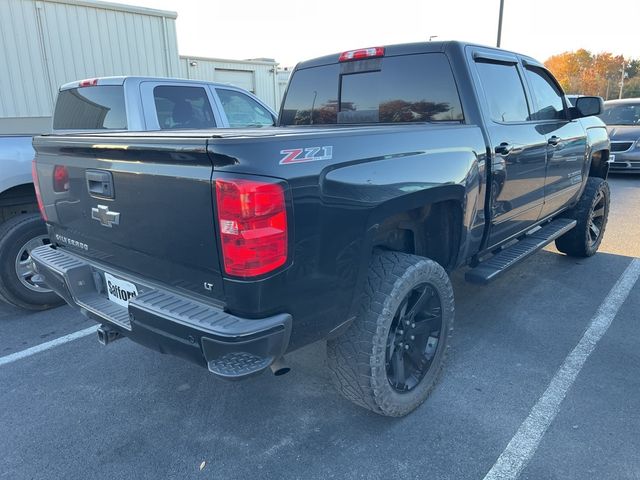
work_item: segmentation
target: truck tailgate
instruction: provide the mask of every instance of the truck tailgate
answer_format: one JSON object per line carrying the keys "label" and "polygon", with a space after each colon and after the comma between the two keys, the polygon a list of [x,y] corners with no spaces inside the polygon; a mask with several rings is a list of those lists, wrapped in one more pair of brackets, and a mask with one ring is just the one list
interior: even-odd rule
{"label": "truck tailgate", "polygon": [[222,286],[215,232],[211,180],[212,166],[206,151],[206,138],[171,138],[171,149],[166,148],[166,138],[89,136],[44,136],[35,139],[36,165],[41,195],[53,242],[61,248],[94,261],[103,266],[105,271],[123,272],[215,300],[222,301]]}

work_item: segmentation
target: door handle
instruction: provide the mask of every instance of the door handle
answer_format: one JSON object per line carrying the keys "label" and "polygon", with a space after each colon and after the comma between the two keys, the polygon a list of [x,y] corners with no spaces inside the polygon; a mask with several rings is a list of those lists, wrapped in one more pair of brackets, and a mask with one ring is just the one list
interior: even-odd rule
{"label": "door handle", "polygon": [[499,145],[495,147],[495,153],[499,155],[508,155],[512,151],[514,147],[508,143],[507,142],[503,142],[499,144]]}
{"label": "door handle", "polygon": [[558,145],[561,141],[561,138],[559,137],[554,135],[549,138],[547,142],[549,145],[554,146]]}
{"label": "door handle", "polygon": [[114,198],[114,194],[113,181],[111,172],[98,170],[86,170],[85,176],[86,176],[88,191],[90,195],[105,198]]}

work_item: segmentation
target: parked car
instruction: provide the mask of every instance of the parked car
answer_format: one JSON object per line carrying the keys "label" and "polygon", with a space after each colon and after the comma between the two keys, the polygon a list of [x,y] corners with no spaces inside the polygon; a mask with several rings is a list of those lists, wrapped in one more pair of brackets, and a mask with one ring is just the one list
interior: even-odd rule
{"label": "parked car", "polygon": [[575,107],[577,99],[581,97],[583,95],[573,94],[567,94],[566,97],[572,107]]}
{"label": "parked car", "polygon": [[[251,93],[230,85],[179,79],[144,77],[107,77],[72,82],[61,86],[53,118],[53,132],[85,131],[160,130],[273,126],[277,117],[276,113]],[[30,309],[44,309],[60,304],[62,299],[48,288],[32,281],[33,272],[30,268],[30,253],[33,248],[49,243],[45,225],[38,212],[31,172],[34,155],[31,135],[16,136],[0,136],[0,249],[0,298],[19,307]]]}
{"label": "parked car", "polygon": [[327,340],[328,365],[339,391],[354,403],[383,415],[402,416],[416,408],[430,394],[442,369],[454,317],[454,299],[448,271],[468,264],[467,280],[484,284],[553,240],[565,254],[584,258],[595,254],[603,238],[609,209],[608,165],[609,141],[604,123],[594,115],[601,113],[602,98],[581,96],[571,110],[557,81],[537,60],[511,52],[458,42],[428,42],[348,51],[300,63],[292,73],[276,128],[41,136],[34,140],[41,209],[53,243],[31,252],[40,279],[100,325],[97,336],[104,345],[124,335],[155,350],[189,359],[222,379],[242,379],[270,368],[278,375],[287,370],[284,354],[316,341]]}
{"label": "parked car", "polygon": [[607,125],[608,132],[611,139],[610,170],[617,172],[640,172],[640,97],[620,100],[612,100],[604,102],[604,110],[600,117]]}

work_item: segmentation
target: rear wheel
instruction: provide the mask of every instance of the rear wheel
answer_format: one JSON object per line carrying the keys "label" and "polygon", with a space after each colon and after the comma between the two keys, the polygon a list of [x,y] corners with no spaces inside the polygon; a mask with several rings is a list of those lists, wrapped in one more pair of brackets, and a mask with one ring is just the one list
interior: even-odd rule
{"label": "rear wheel", "polygon": [[13,305],[30,310],[41,310],[62,304],[63,300],[51,290],[35,284],[32,279],[34,273],[30,268],[30,252],[38,247],[49,243],[46,227],[39,214],[27,214],[14,217],[0,226],[0,297]]}
{"label": "rear wheel", "polygon": [[610,203],[610,192],[608,184],[603,178],[589,177],[583,193],[577,205],[564,216],[577,220],[577,226],[557,239],[555,243],[558,250],[568,255],[578,257],[588,257],[594,255],[598,249],[602,241],[607,223]]}
{"label": "rear wheel", "polygon": [[444,269],[433,260],[401,253],[385,252],[373,256],[366,284],[362,306],[356,320],[341,337],[327,342],[328,364],[338,390],[347,398],[355,403],[379,414],[390,416],[403,416],[414,410],[427,398],[434,386],[442,369],[449,336],[453,326],[454,304],[452,287]]}

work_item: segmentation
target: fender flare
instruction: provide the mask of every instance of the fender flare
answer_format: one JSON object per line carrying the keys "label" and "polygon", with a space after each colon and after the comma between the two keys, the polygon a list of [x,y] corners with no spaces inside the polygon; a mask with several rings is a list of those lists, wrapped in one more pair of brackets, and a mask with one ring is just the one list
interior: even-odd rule
{"label": "fender flare", "polygon": [[[355,294],[350,307],[348,318],[352,320],[357,313],[363,285],[367,275],[369,262],[373,252],[373,243],[377,232],[382,222],[393,215],[405,212],[431,204],[447,201],[454,201],[460,205],[461,210],[460,227],[463,233],[464,206],[466,193],[464,185],[450,184],[436,186],[389,200],[378,205],[372,209],[368,220],[358,265],[358,273],[356,279]],[[460,254],[460,247],[465,242],[461,236],[455,257]]]}

